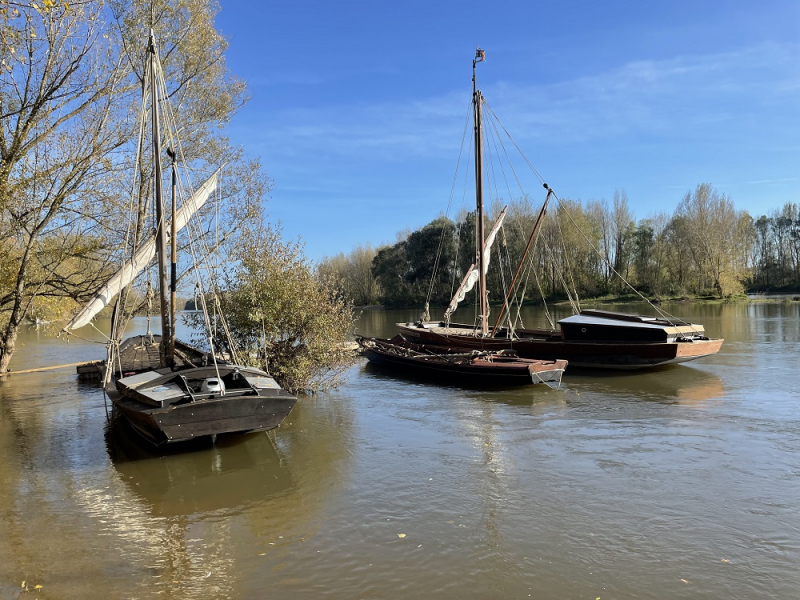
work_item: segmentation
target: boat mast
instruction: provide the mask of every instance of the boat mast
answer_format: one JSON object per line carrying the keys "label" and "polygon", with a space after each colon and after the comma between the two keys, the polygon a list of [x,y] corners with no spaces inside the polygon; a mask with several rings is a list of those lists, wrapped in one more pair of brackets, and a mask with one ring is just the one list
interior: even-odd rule
{"label": "boat mast", "polygon": [[543,219],[546,214],[546,210],[551,196],[554,192],[549,187],[547,183],[542,184],[547,191],[545,200],[533,228],[528,241],[513,278],[504,302],[501,308],[492,330],[492,337],[494,337],[506,308],[509,304],[511,297],[514,292],[516,283],[519,275],[522,269],[533,241]]}
{"label": "boat mast", "polygon": [[480,312],[481,335],[485,337],[488,333],[488,302],[486,282],[486,269],[484,253],[485,242],[484,233],[483,204],[482,157],[482,103],[483,99],[481,91],[477,89],[476,80],[476,64],[485,60],[485,52],[478,47],[473,62],[473,96],[475,159],[476,205],[476,227],[478,254],[479,278]]}
{"label": "boat mast", "polygon": [[177,179],[176,152],[168,147],[166,151],[171,160],[171,244],[170,287],[170,322],[172,326],[170,330],[168,362],[169,365],[174,365],[175,339],[176,308],[177,302],[176,290],[177,284],[177,190]]}
{"label": "boat mast", "polygon": [[166,243],[165,220],[163,200],[161,152],[158,103],[157,76],[156,70],[157,60],[154,34],[151,28],[148,51],[150,65],[151,85],[151,102],[152,122],[155,202],[156,212],[156,254],[158,259],[159,283],[159,290],[161,310],[162,334],[159,354],[161,366],[171,366],[169,359],[169,341],[171,337],[169,306],[167,295],[168,286],[166,260]]}

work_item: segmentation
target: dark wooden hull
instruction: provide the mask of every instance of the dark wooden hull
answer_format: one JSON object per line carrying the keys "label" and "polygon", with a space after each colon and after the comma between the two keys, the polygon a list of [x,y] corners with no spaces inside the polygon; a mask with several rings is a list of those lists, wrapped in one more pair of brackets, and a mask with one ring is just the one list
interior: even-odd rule
{"label": "dark wooden hull", "polygon": [[[363,353],[372,363],[399,373],[469,387],[493,387],[529,385],[548,382],[559,382],[568,362],[562,360],[547,361],[524,359],[514,356],[483,356],[467,357],[444,347],[400,343],[398,338],[391,340],[384,340],[373,338],[362,338],[360,342]],[[421,350],[431,352],[428,354],[418,354]],[[410,349],[411,353],[403,352]]]}
{"label": "dark wooden hull", "polygon": [[454,333],[446,334],[415,323],[397,323],[400,332],[406,339],[427,343],[485,350],[513,349],[522,357],[550,360],[560,358],[569,361],[570,368],[623,369],[639,369],[684,362],[715,354],[723,343],[723,339],[711,339],[668,342],[652,342],[600,340],[565,340],[555,333],[519,331],[520,338],[512,339],[496,337],[483,338],[472,335]]}
{"label": "dark wooden hull", "polygon": [[281,390],[281,394],[269,395],[226,397],[200,400],[190,403],[160,407],[149,406],[134,399],[121,397],[118,392],[110,392],[109,395],[115,408],[144,439],[157,446],[193,440],[208,436],[237,433],[247,433],[274,429],[280,425],[296,403],[296,399]]}
{"label": "dark wooden hull", "polygon": [[[214,366],[185,368],[174,371],[167,369],[151,369],[123,378],[116,379],[108,394],[116,410],[144,439],[157,446],[195,440],[205,437],[227,434],[266,431],[279,426],[295,405],[296,398],[278,386],[268,374],[257,369],[229,364],[221,364]],[[211,378],[224,389],[203,390],[203,382]]]}

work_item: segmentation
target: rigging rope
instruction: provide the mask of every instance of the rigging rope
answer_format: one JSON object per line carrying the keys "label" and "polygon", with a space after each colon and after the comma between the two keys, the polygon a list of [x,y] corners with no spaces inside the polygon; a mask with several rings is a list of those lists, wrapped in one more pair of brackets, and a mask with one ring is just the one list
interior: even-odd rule
{"label": "rigging rope", "polygon": [[[432,270],[425,308],[425,314],[421,320],[425,321],[429,320],[429,304],[431,299],[436,278],[443,249],[446,230],[447,229],[443,226],[434,262],[434,266]],[[468,129],[469,115],[468,112],[465,122],[464,129],[462,135],[462,141],[457,162],[456,170],[454,174],[447,206],[445,213],[445,217],[449,216],[455,190],[456,183],[463,153],[464,143]]]}
{"label": "rigging rope", "polygon": [[[583,230],[575,224],[576,228],[592,250],[596,253],[609,269],[613,273],[631,290],[642,300],[648,304],[656,313],[673,325],[681,320],[661,308],[655,305],[629,282],[622,274],[618,272],[588,238]],[[484,101],[485,106],[491,114],[493,119],[497,122],[508,137],[532,172],[537,177],[541,183],[545,183],[545,181],[527,157],[489,105]],[[560,205],[564,204],[554,191],[554,196]],[[571,216],[567,211],[567,216],[572,220]],[[569,289],[565,287],[569,296]]]}

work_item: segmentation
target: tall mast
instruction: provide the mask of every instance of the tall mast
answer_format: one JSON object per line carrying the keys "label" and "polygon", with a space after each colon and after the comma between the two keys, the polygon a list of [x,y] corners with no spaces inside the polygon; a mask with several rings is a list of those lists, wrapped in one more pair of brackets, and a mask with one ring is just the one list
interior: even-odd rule
{"label": "tall mast", "polygon": [[483,203],[482,158],[482,92],[476,88],[476,64],[485,60],[485,52],[478,47],[473,62],[473,96],[475,159],[476,205],[476,227],[478,254],[479,278],[480,312],[481,335],[486,336],[488,332],[488,302],[486,282],[486,269],[484,253],[485,242],[484,233]]}
{"label": "tall mast", "polygon": [[151,98],[154,174],[154,181],[156,216],[156,253],[158,261],[160,302],[161,308],[162,336],[160,348],[160,360],[161,366],[172,366],[169,362],[169,351],[171,332],[169,312],[167,268],[165,219],[163,201],[161,151],[158,104],[157,75],[156,70],[157,60],[154,34],[151,29],[148,50],[149,54],[151,82]]}
{"label": "tall mast", "polygon": [[170,245],[171,253],[170,276],[170,322],[172,325],[170,333],[168,360],[168,365],[174,365],[175,343],[175,330],[177,303],[177,187],[177,174],[176,155],[175,151],[167,147],[167,153],[171,160],[171,238]]}

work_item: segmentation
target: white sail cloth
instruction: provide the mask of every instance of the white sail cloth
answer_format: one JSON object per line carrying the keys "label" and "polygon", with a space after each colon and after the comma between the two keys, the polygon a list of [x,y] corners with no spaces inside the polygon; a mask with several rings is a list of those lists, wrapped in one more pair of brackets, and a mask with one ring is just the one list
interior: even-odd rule
{"label": "white sail cloth", "polygon": [[[156,238],[154,234],[136,252],[129,262],[126,262],[120,270],[99,290],[88,304],[64,327],[64,331],[68,331],[82,327],[88,324],[97,313],[110,303],[113,298],[135,279],[154,257],[156,246]],[[218,170],[187,200],[182,205],[176,213],[175,221],[176,231],[182,229],[188,221],[205,203],[210,196],[217,188]]]}
{"label": "white sail cloth", "polygon": [[[472,264],[467,272],[454,296],[445,312],[445,318],[449,320],[450,315],[456,310],[458,305],[465,297],[468,292],[473,289],[474,285],[480,279],[480,274],[476,264]],[[508,207],[504,207],[494,225],[490,231],[485,241],[484,248],[484,276],[488,270],[490,259],[490,250],[497,233],[502,225]]]}

